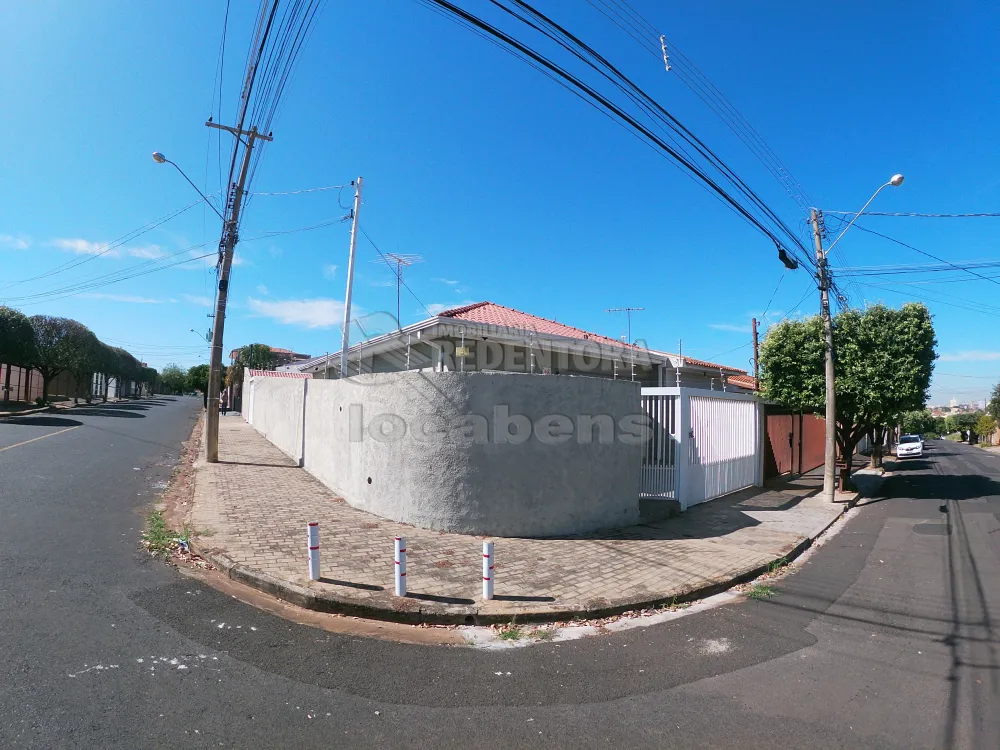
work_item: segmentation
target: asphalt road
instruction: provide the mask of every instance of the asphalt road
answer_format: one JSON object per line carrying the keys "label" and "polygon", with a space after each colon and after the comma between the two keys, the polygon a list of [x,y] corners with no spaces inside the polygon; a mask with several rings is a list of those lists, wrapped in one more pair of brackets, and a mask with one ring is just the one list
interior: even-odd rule
{"label": "asphalt road", "polygon": [[885,486],[887,497],[871,501],[767,601],[743,601],[648,628],[567,643],[544,643],[502,652],[399,644],[343,636],[285,622],[183,576],[137,548],[143,516],[191,428],[201,402],[192,398],[165,399],[76,410],[59,415],[0,421],[0,747],[645,747],[1000,747],[996,632],[1000,603],[1000,457],[966,446],[936,442],[925,459],[909,461]]}

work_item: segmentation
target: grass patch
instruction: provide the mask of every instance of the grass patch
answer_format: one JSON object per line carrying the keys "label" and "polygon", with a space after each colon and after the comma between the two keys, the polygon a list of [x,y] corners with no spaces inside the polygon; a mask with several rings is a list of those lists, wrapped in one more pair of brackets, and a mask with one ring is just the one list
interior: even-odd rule
{"label": "grass patch", "polygon": [[506,625],[501,628],[498,633],[498,638],[505,641],[519,641],[523,634],[520,627],[513,622],[508,625]]}
{"label": "grass patch", "polygon": [[530,637],[536,640],[547,641],[551,639],[553,635],[553,631],[549,629],[533,629],[529,634]]}
{"label": "grass patch", "polygon": [[186,543],[189,541],[190,532],[186,527],[181,533],[167,527],[162,511],[154,510],[147,516],[146,528],[142,534],[142,541],[145,547],[152,553],[166,553],[176,548],[178,539]]}
{"label": "grass patch", "polygon": [[766,600],[774,597],[777,593],[773,587],[766,584],[756,583],[748,590],[747,595],[750,599],[759,600]]}
{"label": "grass patch", "polygon": [[678,603],[676,597],[673,597],[670,603],[662,603],[655,608],[659,610],[675,611],[688,608],[692,605],[688,602]]}

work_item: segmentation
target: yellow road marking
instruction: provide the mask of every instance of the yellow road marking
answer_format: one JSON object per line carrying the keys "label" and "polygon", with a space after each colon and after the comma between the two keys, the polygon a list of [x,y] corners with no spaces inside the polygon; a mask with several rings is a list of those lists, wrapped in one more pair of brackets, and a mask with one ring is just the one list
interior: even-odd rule
{"label": "yellow road marking", "polygon": [[61,434],[81,427],[83,425],[78,425],[71,427],[28,440],[15,444],[6,447],[0,448],[0,452],[12,449],[33,442]]}

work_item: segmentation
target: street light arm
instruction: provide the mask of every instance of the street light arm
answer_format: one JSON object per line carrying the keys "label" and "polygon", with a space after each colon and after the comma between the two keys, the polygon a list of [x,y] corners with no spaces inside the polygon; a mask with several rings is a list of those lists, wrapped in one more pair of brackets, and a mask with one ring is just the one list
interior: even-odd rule
{"label": "street light arm", "polygon": [[881,191],[883,189],[893,184],[894,183],[890,180],[878,188],[875,192],[858,213],[856,213],[849,223],[831,245],[825,251],[824,256],[827,256],[830,252],[856,221],[859,216],[862,215],[867,208]]}
{"label": "street light arm", "polygon": [[225,223],[225,218],[204,193],[190,179],[178,165],[158,152],[154,152],[153,159],[158,163],[170,163],[194,189],[219,217]]}

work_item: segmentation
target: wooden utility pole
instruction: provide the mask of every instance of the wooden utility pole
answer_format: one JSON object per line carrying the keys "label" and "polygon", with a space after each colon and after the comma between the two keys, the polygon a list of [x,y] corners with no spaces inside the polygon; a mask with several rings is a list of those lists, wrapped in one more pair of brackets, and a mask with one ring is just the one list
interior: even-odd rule
{"label": "wooden utility pole", "polygon": [[823,494],[826,502],[835,502],[836,443],[836,403],[833,337],[829,298],[830,281],[826,255],[823,250],[820,223],[820,216],[816,209],[812,209],[811,216],[816,254],[818,280],[819,284],[825,351],[826,418],[825,433],[825,456]]}
{"label": "wooden utility pole", "polygon": [[753,368],[755,384],[754,391],[760,390],[759,389],[757,381],[759,376],[759,350],[758,329],[757,318],[752,318],[753,357],[753,358]]}
{"label": "wooden utility pole", "polygon": [[271,141],[272,137],[259,134],[254,126],[248,131],[221,125],[209,121],[205,125],[233,133],[237,138],[246,137],[242,163],[237,182],[230,187],[231,194],[227,204],[227,216],[225,220],[222,242],[222,258],[219,270],[218,291],[211,345],[211,354],[207,401],[206,430],[206,459],[210,462],[218,462],[219,432],[219,414],[223,340],[229,278],[235,249],[238,239],[238,222],[253,148],[257,140]]}

